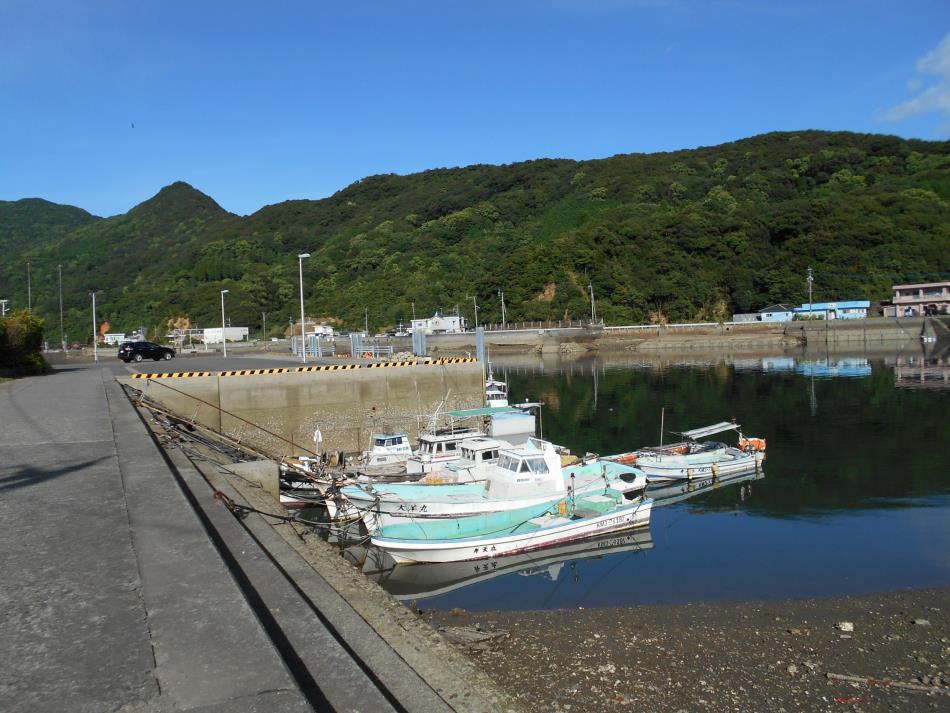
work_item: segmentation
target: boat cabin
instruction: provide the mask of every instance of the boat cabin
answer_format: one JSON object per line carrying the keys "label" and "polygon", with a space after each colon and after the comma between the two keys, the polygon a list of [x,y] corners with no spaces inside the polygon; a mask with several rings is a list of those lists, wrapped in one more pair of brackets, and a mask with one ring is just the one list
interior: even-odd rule
{"label": "boat cabin", "polygon": [[408,435],[404,433],[382,433],[373,435],[371,449],[364,454],[364,464],[371,465],[380,465],[402,463],[412,456],[412,450]]}
{"label": "boat cabin", "polygon": [[462,441],[483,435],[480,431],[472,429],[463,430],[452,430],[438,431],[434,433],[422,433],[419,437],[419,447],[416,453],[407,460],[407,473],[430,473],[434,464],[441,465],[460,458],[460,445]]}
{"label": "boat cabin", "polygon": [[476,466],[484,463],[493,462],[497,460],[499,456],[500,449],[507,447],[507,444],[493,439],[480,437],[468,439],[460,443],[459,450],[459,454],[460,458],[472,465]]}
{"label": "boat cabin", "polygon": [[566,491],[566,486],[562,472],[560,457],[552,444],[539,441],[532,441],[525,448],[507,449],[500,451],[498,459],[488,470],[488,483],[486,487],[490,489],[493,497],[518,496],[548,492],[552,493]]}

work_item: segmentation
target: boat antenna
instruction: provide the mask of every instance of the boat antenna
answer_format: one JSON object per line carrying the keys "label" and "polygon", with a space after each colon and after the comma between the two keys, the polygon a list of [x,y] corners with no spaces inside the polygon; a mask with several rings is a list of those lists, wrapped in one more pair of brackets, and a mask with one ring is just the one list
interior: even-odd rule
{"label": "boat antenna", "polygon": [[664,427],[665,415],[665,406],[661,408],[661,417],[660,436],[660,440],[659,445],[662,446],[663,444]]}

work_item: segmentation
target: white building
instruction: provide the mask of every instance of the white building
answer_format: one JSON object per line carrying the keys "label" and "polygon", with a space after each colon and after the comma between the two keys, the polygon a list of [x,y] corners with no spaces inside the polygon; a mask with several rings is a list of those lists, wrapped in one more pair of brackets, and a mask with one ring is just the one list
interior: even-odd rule
{"label": "white building", "polygon": [[460,333],[465,331],[465,322],[464,318],[458,315],[443,315],[437,311],[433,317],[424,319],[413,319],[411,322],[411,332],[421,331],[427,334]]}
{"label": "white building", "polygon": [[[227,327],[225,332],[227,341],[244,341],[248,339],[249,330],[245,327]],[[205,344],[213,344],[222,342],[222,328],[207,328],[203,330],[203,340]]]}

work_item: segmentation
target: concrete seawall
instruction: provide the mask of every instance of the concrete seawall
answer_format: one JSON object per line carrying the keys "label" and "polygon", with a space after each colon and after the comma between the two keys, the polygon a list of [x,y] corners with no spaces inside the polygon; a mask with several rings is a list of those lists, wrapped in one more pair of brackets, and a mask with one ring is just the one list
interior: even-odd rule
{"label": "concrete seawall", "polygon": [[323,432],[323,449],[355,452],[366,448],[372,432],[388,428],[405,430],[413,438],[417,435],[419,416],[433,413],[447,396],[447,409],[474,408],[483,405],[484,395],[483,369],[481,363],[425,364],[387,368],[355,368],[332,371],[295,371],[241,375],[218,373],[202,376],[145,379],[119,378],[121,382],[138,389],[173,412],[276,455],[286,455],[314,450],[313,433],[318,428]]}
{"label": "concrete seawall", "polygon": [[806,344],[860,344],[869,345],[885,343],[904,342],[918,343],[927,328],[944,328],[949,320],[944,318],[909,317],[911,318],[884,318],[841,320],[817,320],[785,323],[785,332],[787,336],[799,338]]}

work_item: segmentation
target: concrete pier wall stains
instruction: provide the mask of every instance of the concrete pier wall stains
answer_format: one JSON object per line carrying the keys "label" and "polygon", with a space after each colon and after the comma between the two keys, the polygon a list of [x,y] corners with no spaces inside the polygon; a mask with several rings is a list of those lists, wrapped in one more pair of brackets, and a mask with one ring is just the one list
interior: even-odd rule
{"label": "concrete pier wall stains", "polygon": [[448,410],[483,406],[484,399],[484,377],[481,363],[443,365],[427,364],[386,369],[298,372],[241,376],[207,376],[171,379],[119,379],[145,392],[171,411],[274,454],[287,455],[315,450],[314,431],[319,428],[323,436],[322,449],[356,452],[366,448],[372,433],[388,428],[405,430],[414,439],[418,432],[419,417],[434,412],[446,396]]}

